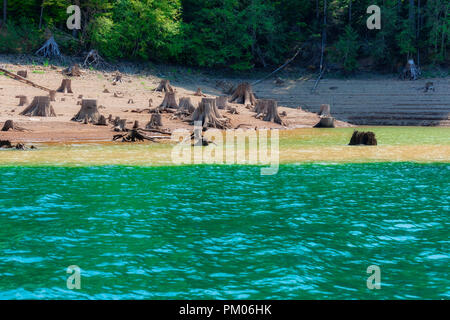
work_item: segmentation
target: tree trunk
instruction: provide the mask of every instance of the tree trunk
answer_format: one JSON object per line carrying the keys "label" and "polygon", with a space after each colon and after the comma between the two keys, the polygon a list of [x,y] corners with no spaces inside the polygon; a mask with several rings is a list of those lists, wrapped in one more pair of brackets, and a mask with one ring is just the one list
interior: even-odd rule
{"label": "tree trunk", "polygon": [[85,119],[87,118],[87,122],[90,123],[97,124],[99,121],[101,115],[100,114],[97,107],[97,100],[91,99],[83,99],[82,102],[80,111],[70,120],[75,121],[81,122],[86,120]]}
{"label": "tree trunk", "polygon": [[349,7],[348,12],[349,16],[348,20],[349,18],[349,25],[351,25],[352,19],[352,1],[354,0],[349,0]]}
{"label": "tree trunk", "polygon": [[32,102],[20,115],[31,116],[52,117],[56,117],[56,114],[53,108],[50,103],[50,97],[46,96],[35,96]]}
{"label": "tree trunk", "polygon": [[284,125],[283,121],[282,121],[277,108],[278,108],[277,103],[275,100],[269,99],[267,101],[267,109],[265,117],[262,119],[265,121],[277,123],[281,125]]}
{"label": "tree trunk", "polygon": [[167,91],[165,94],[165,96],[163,102],[161,103],[160,108],[168,108],[177,109],[178,107],[178,105],[176,101],[176,97],[175,92],[171,91]]}
{"label": "tree trunk", "polygon": [[192,117],[192,120],[194,123],[198,121],[202,123],[202,127],[211,127],[221,129],[225,129],[229,127],[227,120],[221,117],[219,112],[216,106],[215,99],[213,98],[203,98],[199,104],[198,108],[196,108]]}
{"label": "tree trunk", "polygon": [[151,129],[161,127],[163,126],[162,119],[162,118],[161,114],[157,113],[153,114],[152,115],[150,121],[146,126],[146,129]]}
{"label": "tree trunk", "polygon": [[72,92],[71,83],[71,79],[63,79],[61,84],[60,87],[55,91],[62,93],[66,92],[69,93],[74,93]]}
{"label": "tree trunk", "polygon": [[250,84],[246,82],[239,84],[229,101],[229,102],[233,103],[233,102],[242,104],[247,105],[252,105],[252,106],[256,105],[256,99],[253,93],[252,88]]}
{"label": "tree trunk", "polygon": [[44,6],[44,0],[43,0],[41,6],[40,14],[39,23],[39,29],[41,29],[42,25],[43,16]]}
{"label": "tree trunk", "polygon": [[7,0],[3,0],[3,23],[6,24],[7,20]]}

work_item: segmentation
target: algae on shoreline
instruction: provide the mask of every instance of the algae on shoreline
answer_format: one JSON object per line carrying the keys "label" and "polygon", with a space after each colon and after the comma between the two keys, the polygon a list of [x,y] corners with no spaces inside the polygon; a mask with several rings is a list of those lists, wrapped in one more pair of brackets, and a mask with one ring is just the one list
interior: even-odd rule
{"label": "algae on shoreline", "polygon": [[[305,128],[292,130],[280,130],[279,152],[281,164],[286,163],[332,162],[337,163],[386,162],[450,162],[450,129],[438,127],[362,127],[363,130],[374,131],[379,142],[379,146],[347,146],[349,139],[354,128],[318,129]],[[60,143],[38,144],[38,150],[28,151],[15,151],[9,150],[0,152],[0,166],[29,165],[85,166],[106,165],[127,165],[150,166],[173,165],[171,155],[174,144],[164,143],[139,143],[135,144],[104,142],[97,142],[83,143]],[[206,164],[215,162],[205,162]]]}

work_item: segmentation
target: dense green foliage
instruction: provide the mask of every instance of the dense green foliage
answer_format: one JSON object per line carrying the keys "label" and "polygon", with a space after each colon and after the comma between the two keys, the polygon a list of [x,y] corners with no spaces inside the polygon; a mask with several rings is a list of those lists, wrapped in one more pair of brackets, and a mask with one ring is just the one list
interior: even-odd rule
{"label": "dense green foliage", "polygon": [[[407,58],[413,58],[422,64],[444,64],[449,62],[450,4],[447,0],[240,0],[16,0],[7,0],[7,18],[0,30],[0,52],[33,53],[49,34],[54,34],[64,53],[69,55],[78,54],[88,49],[97,48],[101,55],[111,60],[124,59],[149,60],[159,62],[170,62],[209,67],[227,67],[237,70],[247,70],[257,66],[271,66],[281,63],[291,56],[300,45],[304,49],[295,62],[301,65],[317,67],[320,59],[323,27],[325,28],[326,40],[325,59],[329,66],[351,72],[359,69],[361,59],[374,68],[392,71]],[[72,4],[79,4],[82,12],[82,30],[73,32],[67,29],[66,22],[68,15],[65,8]],[[376,4],[381,7],[381,30],[369,30],[366,25],[368,5]],[[326,2],[326,24],[324,24],[324,6]]]}

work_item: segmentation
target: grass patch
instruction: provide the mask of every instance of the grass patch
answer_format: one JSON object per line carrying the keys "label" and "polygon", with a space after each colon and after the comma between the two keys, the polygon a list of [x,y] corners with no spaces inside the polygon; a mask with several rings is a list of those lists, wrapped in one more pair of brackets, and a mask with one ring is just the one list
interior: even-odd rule
{"label": "grass patch", "polygon": [[39,74],[45,74],[45,71],[39,70],[33,70],[32,73]]}

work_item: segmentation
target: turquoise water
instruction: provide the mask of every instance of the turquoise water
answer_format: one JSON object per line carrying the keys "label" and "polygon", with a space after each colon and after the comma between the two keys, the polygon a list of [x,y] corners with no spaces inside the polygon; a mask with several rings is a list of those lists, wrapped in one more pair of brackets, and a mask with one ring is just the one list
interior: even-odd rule
{"label": "turquoise water", "polygon": [[[0,167],[0,299],[38,298],[43,299],[298,299],[450,299],[449,257],[450,164],[375,163],[370,164],[310,165],[282,165],[276,176],[261,176],[258,167],[238,166],[132,167],[119,166],[101,167]],[[371,264],[381,267],[381,290],[369,290],[366,285],[367,269]],[[78,265],[81,269],[81,290],[69,290],[66,286],[68,265]]]}

